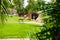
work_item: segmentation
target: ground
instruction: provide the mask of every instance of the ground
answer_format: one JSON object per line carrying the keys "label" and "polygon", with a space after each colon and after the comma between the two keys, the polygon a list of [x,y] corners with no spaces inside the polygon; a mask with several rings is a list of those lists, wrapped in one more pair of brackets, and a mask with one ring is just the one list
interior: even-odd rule
{"label": "ground", "polygon": [[[35,33],[40,31],[40,25],[31,24],[25,23],[19,23],[18,21],[18,17],[14,16],[16,17],[10,17],[8,18],[6,23],[2,25],[0,25],[0,38],[27,38],[31,37],[32,34],[32,37],[34,33],[35,35]],[[30,21],[28,20],[29,21],[25,20],[23,21],[26,22],[30,22],[31,20]]]}
{"label": "ground", "polygon": [[40,26],[39,25],[27,24],[5,24],[2,28],[1,26],[0,33],[0,38],[24,38],[30,36],[30,34],[32,34],[39,31],[40,29],[39,28]]}

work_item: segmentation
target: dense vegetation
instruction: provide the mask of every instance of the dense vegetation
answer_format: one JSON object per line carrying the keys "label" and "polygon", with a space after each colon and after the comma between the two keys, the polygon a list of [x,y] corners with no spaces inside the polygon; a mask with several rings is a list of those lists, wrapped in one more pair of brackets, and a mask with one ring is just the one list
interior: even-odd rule
{"label": "dense vegetation", "polygon": [[42,32],[38,32],[37,35],[36,33],[38,40],[59,40],[60,38],[60,20],[59,22],[60,18],[60,15],[59,17],[60,12],[60,8],[59,10],[60,5],[60,1],[56,1],[55,3],[50,3],[44,6],[46,7],[43,7],[43,11],[46,12],[43,14],[49,16],[49,18],[46,18],[44,19],[45,23],[42,27],[44,28],[40,31]]}
{"label": "dense vegetation", "polygon": [[39,32],[37,32],[36,35],[35,35],[38,40],[59,40],[60,38],[60,0],[56,0],[56,2],[51,2],[46,4],[45,1],[41,0],[33,1],[35,0],[29,0],[28,3],[29,3],[25,9],[23,6],[23,4],[24,0],[23,1],[21,0],[13,0],[14,5],[13,5],[9,2],[6,0],[2,0],[1,2],[1,6],[0,11],[1,9],[0,18],[3,24],[5,19],[6,21],[6,15],[4,14],[8,14],[6,10],[8,8],[16,9],[18,14],[22,12],[30,12],[43,11],[44,15],[43,13],[43,19],[45,24],[39,28],[43,28],[39,30],[41,31]]}

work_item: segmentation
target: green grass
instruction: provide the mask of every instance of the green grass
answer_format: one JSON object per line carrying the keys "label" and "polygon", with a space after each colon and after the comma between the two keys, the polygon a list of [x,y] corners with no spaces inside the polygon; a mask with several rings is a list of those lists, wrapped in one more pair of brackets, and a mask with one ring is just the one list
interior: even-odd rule
{"label": "green grass", "polygon": [[[15,16],[11,17],[8,17],[7,19],[7,23],[19,23],[19,20],[17,20],[21,17]],[[24,19],[23,22],[30,22],[34,20],[30,20]]]}
{"label": "green grass", "polygon": [[28,37],[35,32],[37,32],[41,29],[39,29],[40,26],[39,25],[27,24],[4,24],[4,27],[3,25],[1,29],[0,27],[0,38],[23,38]]}
{"label": "green grass", "polygon": [[[16,17],[9,17],[7,22],[6,23],[2,25],[1,23],[0,26],[0,38],[24,38],[29,37],[35,33],[35,32],[39,32],[40,30],[40,25],[30,24],[19,23],[15,23],[13,22],[18,22],[18,17],[14,16]],[[11,22],[13,23],[10,23]]]}

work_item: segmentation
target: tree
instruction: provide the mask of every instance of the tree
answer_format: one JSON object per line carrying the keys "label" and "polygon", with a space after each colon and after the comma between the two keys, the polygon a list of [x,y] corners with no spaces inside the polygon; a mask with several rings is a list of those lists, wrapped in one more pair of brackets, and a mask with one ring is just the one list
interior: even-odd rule
{"label": "tree", "polygon": [[1,0],[1,3],[0,8],[1,6],[0,11],[1,9],[0,18],[0,22],[4,23],[6,18],[6,14],[9,14],[7,12],[7,8],[9,8],[13,5],[7,0]]}
{"label": "tree", "polygon": [[17,11],[18,14],[23,11],[24,7],[23,8],[24,0],[13,0],[14,7]]}

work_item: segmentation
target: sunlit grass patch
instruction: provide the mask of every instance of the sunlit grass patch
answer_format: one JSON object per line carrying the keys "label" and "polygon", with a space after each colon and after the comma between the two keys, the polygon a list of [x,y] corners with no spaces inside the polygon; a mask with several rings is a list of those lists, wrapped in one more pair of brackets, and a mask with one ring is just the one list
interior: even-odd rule
{"label": "sunlit grass patch", "polygon": [[19,23],[15,24],[4,24],[4,27],[2,26],[4,28],[0,29],[0,38],[24,38],[28,37],[32,34],[39,31],[40,30],[39,26],[40,27],[39,25],[27,24],[22,23],[24,24],[17,24]]}

